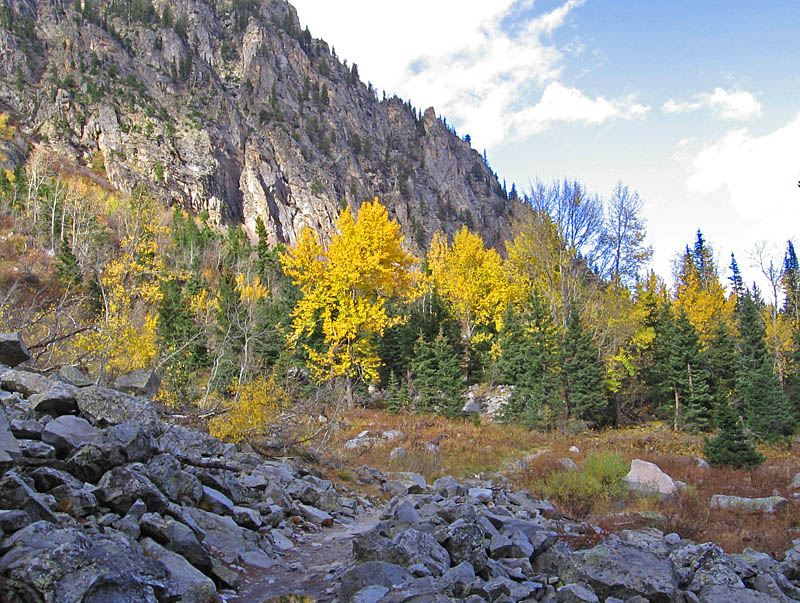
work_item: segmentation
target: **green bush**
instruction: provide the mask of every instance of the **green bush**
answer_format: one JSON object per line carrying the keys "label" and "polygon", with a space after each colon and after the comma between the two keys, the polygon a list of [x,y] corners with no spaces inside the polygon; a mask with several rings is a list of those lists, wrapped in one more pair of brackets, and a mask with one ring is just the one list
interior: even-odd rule
{"label": "green bush", "polygon": [[597,503],[620,498],[625,494],[621,480],[628,472],[629,464],[621,455],[610,452],[600,452],[591,455],[585,460],[583,470],[563,471],[565,470],[552,471],[541,481],[538,488],[545,497],[554,501],[576,515],[587,515],[592,511]]}

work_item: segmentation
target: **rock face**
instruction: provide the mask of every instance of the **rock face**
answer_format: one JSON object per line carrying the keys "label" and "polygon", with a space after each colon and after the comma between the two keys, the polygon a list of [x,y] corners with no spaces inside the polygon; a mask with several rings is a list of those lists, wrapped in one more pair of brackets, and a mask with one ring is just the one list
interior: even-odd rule
{"label": "rock face", "polygon": [[[22,133],[36,131],[37,138],[84,165],[93,157],[102,157],[105,173],[113,185],[127,192],[143,184],[166,201],[209,214],[211,222],[243,223],[253,235],[257,218],[262,217],[272,243],[294,243],[304,225],[329,234],[342,201],[357,210],[362,201],[378,196],[402,226],[410,247],[420,249],[437,229],[452,235],[462,224],[480,231],[490,245],[500,246],[508,234],[509,220],[522,206],[509,200],[483,157],[458,136],[430,109],[422,113],[396,97],[380,100],[376,89],[359,81],[356,65],[348,66],[323,42],[302,29],[293,6],[283,0],[233,3],[220,0],[178,0],[171,2],[172,24],[160,21],[164,1],[155,2],[156,13],[132,18],[121,3],[7,0],[10,16],[0,28],[0,101],[9,108]],[[30,22],[29,30],[9,25]]]}

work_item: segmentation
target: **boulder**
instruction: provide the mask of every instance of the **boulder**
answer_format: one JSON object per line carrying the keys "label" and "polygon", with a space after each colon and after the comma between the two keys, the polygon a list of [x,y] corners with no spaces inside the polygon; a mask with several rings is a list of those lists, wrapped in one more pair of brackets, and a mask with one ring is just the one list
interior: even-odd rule
{"label": "boulder", "polygon": [[11,468],[14,464],[20,460],[22,453],[19,443],[12,432],[9,422],[2,405],[0,405],[0,472],[3,472]]}
{"label": "boulder", "polygon": [[92,444],[84,444],[72,453],[65,461],[67,470],[76,477],[84,481],[96,484],[107,470],[114,464],[115,458],[110,458],[106,451],[98,445]]}
{"label": "boulder", "polygon": [[702,603],[776,603],[780,600],[768,595],[754,590],[749,589],[723,585],[714,585],[706,588],[698,594],[698,600]]}
{"label": "boulder", "polygon": [[465,562],[469,563],[475,572],[482,572],[487,563],[487,555],[485,550],[484,531],[479,525],[462,520],[458,520],[436,533],[435,538],[448,552],[452,565],[457,565]]}
{"label": "boulder", "polygon": [[393,449],[390,453],[389,457],[391,461],[395,462],[399,462],[407,457],[407,451],[404,447],[400,446]]}
{"label": "boulder", "polygon": [[57,519],[49,505],[42,496],[34,490],[18,475],[13,471],[7,471],[5,475],[0,481],[0,500],[5,508],[22,510],[35,521],[42,520],[53,523],[57,523]]}
{"label": "boulder", "polygon": [[25,396],[29,396],[47,391],[52,385],[49,379],[39,374],[30,372],[12,369],[5,372],[0,375],[0,387],[11,392],[16,392]]}
{"label": "boulder", "polygon": [[661,470],[656,464],[638,459],[633,459],[629,473],[622,479],[623,483],[627,485],[630,490],[647,494],[657,494],[663,497],[668,497],[677,494],[678,489],[672,478]]}
{"label": "boulder", "polygon": [[626,599],[636,596],[640,596],[655,603],[671,603],[679,600],[678,580],[669,561],[611,536],[607,541],[587,550],[577,551],[570,556],[563,578],[568,582],[586,583],[592,587],[595,593],[601,598],[616,596]]}
{"label": "boulder", "polygon": [[106,428],[100,446],[109,457],[113,459],[113,464],[121,464],[133,462],[144,462],[151,458],[157,450],[155,439],[156,434],[152,425],[144,424],[132,420]]}
{"label": "boulder", "polygon": [[146,504],[149,511],[161,513],[169,507],[169,501],[145,475],[144,465],[134,464],[132,465],[116,467],[108,471],[103,475],[98,484],[97,496],[99,501],[120,515],[125,515],[133,503],[139,498]]}
{"label": "boulder", "polygon": [[471,586],[475,578],[475,570],[469,562],[464,561],[446,571],[441,577],[440,582],[442,589],[448,591],[455,596],[460,597],[465,597],[469,592]]}
{"label": "boulder", "polygon": [[85,419],[70,415],[63,415],[47,423],[42,432],[42,441],[53,446],[59,455],[63,455],[69,451],[82,445],[97,443],[100,439],[102,434]]}
{"label": "boulder", "polygon": [[0,561],[6,580],[3,586],[6,601],[80,601],[95,603],[106,601],[157,603],[156,592],[163,592],[168,583],[168,575],[163,564],[145,557],[137,543],[115,529],[100,532],[75,528],[61,528],[44,521],[39,521],[18,531],[5,541],[5,554]]}
{"label": "boulder", "polygon": [[58,375],[61,380],[76,387],[88,387],[94,384],[94,380],[90,377],[86,375],[77,368],[71,365],[62,365],[59,370]]}
{"label": "boulder", "polygon": [[203,485],[197,477],[183,470],[181,464],[172,454],[164,453],[151,458],[146,465],[145,471],[152,482],[172,501],[180,504],[195,505],[199,502],[203,494]]}
{"label": "boulder", "polygon": [[0,531],[7,533],[14,532],[22,528],[31,523],[31,521],[27,513],[21,510],[0,510]]}
{"label": "boulder", "polygon": [[[155,409],[144,399],[134,397],[118,391],[94,385],[89,387],[76,389],[76,399],[80,412],[92,422],[96,427],[105,427],[122,423],[132,420],[155,427],[160,425]],[[192,431],[196,435],[198,432]]]}
{"label": "boulder", "polygon": [[432,575],[437,577],[450,567],[450,558],[447,550],[438,543],[431,535],[412,528],[407,528],[397,533],[398,534],[392,539],[389,551],[389,560],[400,565],[409,566],[419,562],[429,569]]}
{"label": "boulder", "polygon": [[596,594],[584,585],[578,584],[568,584],[557,589],[556,594],[556,601],[559,603],[599,603],[600,601]]}
{"label": "boulder", "polygon": [[203,486],[203,492],[198,506],[202,509],[218,515],[233,515],[234,502],[222,493],[214,489],[207,486]]}
{"label": "boulder", "polygon": [[791,491],[796,490],[800,490],[800,472],[798,472],[794,477],[789,485],[788,489]]}
{"label": "boulder", "polygon": [[161,381],[155,371],[147,369],[141,369],[127,374],[121,375],[114,380],[114,389],[139,397],[151,399],[157,392],[160,386]]}
{"label": "boulder", "polygon": [[382,486],[384,490],[392,493],[398,495],[414,494],[424,492],[427,487],[427,483],[422,475],[410,472],[395,472],[386,474],[386,480]]}
{"label": "boulder", "polygon": [[305,520],[320,526],[329,527],[333,524],[333,518],[326,512],[309,505],[299,503],[297,506],[300,514]]}
{"label": "boulder", "polygon": [[395,586],[404,584],[413,580],[413,576],[406,568],[390,563],[375,561],[369,561],[353,568],[343,575],[339,591],[339,600],[344,603],[353,602],[355,594],[363,589],[374,586],[382,586],[390,589]]}
{"label": "boulder", "polygon": [[24,457],[37,459],[55,459],[56,455],[56,449],[52,446],[43,442],[35,440],[20,440],[19,443],[22,454]]}
{"label": "boulder", "polygon": [[718,546],[712,543],[705,543],[698,545],[691,545],[680,548],[672,552],[669,556],[669,560],[672,565],[681,587],[696,593],[699,593],[710,586],[728,586],[738,588],[744,588],[744,584],[738,575],[735,561]]}
{"label": "boulder", "polygon": [[432,486],[433,490],[442,496],[447,498],[451,498],[462,495],[464,492],[464,488],[456,479],[451,476],[445,476],[435,480]]}
{"label": "boulder", "polygon": [[13,367],[30,359],[30,355],[25,344],[22,339],[20,333],[0,333],[0,364]]}
{"label": "boulder", "polygon": [[93,493],[84,488],[76,489],[66,485],[61,485],[54,488],[49,492],[57,499],[57,509],[68,514],[77,519],[83,519],[98,512],[98,504],[96,498]]}
{"label": "boulder", "polygon": [[194,458],[223,456],[231,446],[223,443],[209,434],[177,425],[169,425],[157,439],[158,448],[163,453],[169,453],[174,455]]}
{"label": "boulder", "polygon": [[83,486],[83,482],[66,472],[50,467],[44,466],[37,468],[31,472],[30,476],[34,481],[36,489],[40,492],[46,492],[60,485],[67,485],[74,489],[79,489]]}
{"label": "boulder", "polygon": [[29,399],[32,408],[36,413],[57,416],[68,414],[74,414],[77,410],[77,404],[75,396],[76,388],[73,386],[65,383],[55,382],[47,391],[42,393],[31,395]]}
{"label": "boulder", "polygon": [[192,566],[184,557],[163,547],[150,538],[144,538],[140,543],[144,554],[148,557],[162,563],[166,569],[168,576],[166,596],[184,603],[215,603],[219,600],[214,582]]}
{"label": "boulder", "polygon": [[754,513],[765,513],[769,514],[774,513],[786,506],[788,500],[780,496],[774,496],[759,498],[749,498],[716,494],[712,496],[710,505],[711,509],[736,510]]}
{"label": "boulder", "polygon": [[[12,433],[16,438],[21,439],[37,440],[41,439],[41,434],[44,426],[40,422],[33,419],[15,418],[10,421],[10,428]],[[0,418],[0,422],[2,422],[2,418]]]}
{"label": "boulder", "polygon": [[253,532],[237,525],[231,517],[225,517],[195,508],[185,508],[186,513],[204,533],[203,545],[214,551],[225,564],[243,563],[264,568],[270,567],[273,563],[265,553],[269,549],[268,540]]}
{"label": "boulder", "polygon": [[578,465],[570,458],[565,457],[558,459],[558,463],[561,467],[563,469],[567,471],[574,471],[578,469]]}
{"label": "boulder", "polygon": [[263,523],[258,511],[246,507],[234,506],[232,516],[235,522],[242,527],[253,530],[257,530],[262,527]]}
{"label": "boulder", "polygon": [[212,558],[207,549],[199,540],[196,533],[188,526],[171,518],[154,513],[144,513],[139,520],[139,527],[142,534],[154,540],[171,551],[180,555],[195,567],[205,573],[210,573],[212,569]]}

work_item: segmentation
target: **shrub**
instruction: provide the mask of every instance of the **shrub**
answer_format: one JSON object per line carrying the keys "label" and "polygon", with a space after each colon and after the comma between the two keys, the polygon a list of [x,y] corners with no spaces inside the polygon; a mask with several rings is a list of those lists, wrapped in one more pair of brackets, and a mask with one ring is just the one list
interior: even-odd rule
{"label": "shrub", "polygon": [[628,471],[629,463],[617,453],[607,452],[600,452],[591,455],[585,460],[583,470],[566,471],[562,470],[551,471],[538,485],[545,497],[553,500],[577,516],[582,516],[590,513],[597,503],[610,501],[622,497],[623,491],[621,480]]}
{"label": "shrub", "polygon": [[226,414],[213,418],[209,423],[209,431],[213,436],[227,441],[238,442],[264,433],[272,423],[278,419],[282,408],[288,405],[288,395],[272,376],[267,379],[260,378],[241,386],[234,384],[236,395],[228,407]]}

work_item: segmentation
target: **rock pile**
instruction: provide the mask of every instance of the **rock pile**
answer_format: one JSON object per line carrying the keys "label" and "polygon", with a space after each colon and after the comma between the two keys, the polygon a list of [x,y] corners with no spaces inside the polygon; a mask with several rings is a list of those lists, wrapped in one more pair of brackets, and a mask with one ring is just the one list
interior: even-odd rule
{"label": "rock pile", "polygon": [[294,546],[291,538],[296,530],[352,520],[364,502],[338,494],[331,483],[292,463],[270,461],[194,430],[161,422],[149,401],[95,385],[80,387],[30,372],[0,367],[0,510],[0,599],[12,601],[218,601],[221,589],[235,590],[245,572],[268,570],[279,553]]}
{"label": "rock pile", "polygon": [[468,601],[472,603],[491,602],[546,601],[558,603],[644,601],[668,603],[785,601],[800,600],[800,539],[780,563],[769,555],[747,549],[743,555],[729,555],[712,543],[698,545],[675,534],[664,534],[656,529],[628,530],[604,539],[591,549],[572,551],[562,536],[578,536],[585,526],[553,517],[551,504],[532,498],[526,491],[516,492],[497,488],[488,483],[460,483],[449,476],[421,488],[418,477],[380,476],[385,488],[397,492],[398,483],[408,485],[385,508],[378,525],[354,539],[353,548],[357,564],[343,575],[339,601],[365,603]]}

